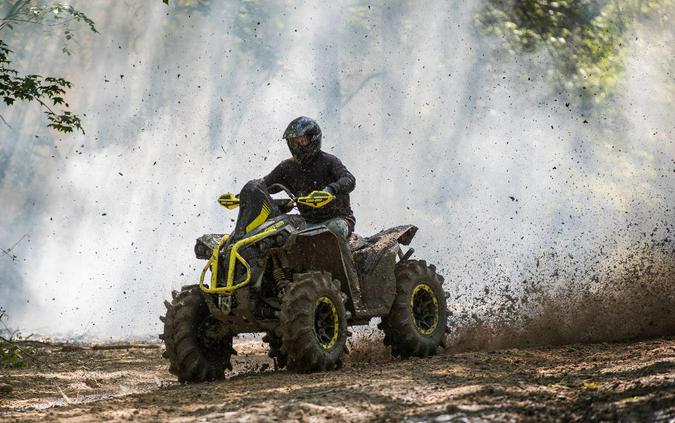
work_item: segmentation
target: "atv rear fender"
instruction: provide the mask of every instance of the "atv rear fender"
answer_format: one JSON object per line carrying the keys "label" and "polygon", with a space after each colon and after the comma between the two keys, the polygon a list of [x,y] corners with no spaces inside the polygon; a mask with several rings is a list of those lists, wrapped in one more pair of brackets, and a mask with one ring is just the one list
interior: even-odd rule
{"label": "atv rear fender", "polygon": [[[291,234],[286,249],[290,267],[299,273],[311,270],[321,270],[330,272],[334,278],[340,280],[342,291],[349,294],[348,308],[354,313],[354,317],[359,320],[387,314],[395,298],[396,292],[395,268],[397,255],[400,250],[400,244],[409,245],[418,228],[412,225],[405,225],[388,229],[370,237],[352,239],[349,245],[325,227],[316,227]],[[358,294],[367,310],[355,310],[351,298]]]}
{"label": "atv rear fender", "polygon": [[360,283],[363,299],[369,311],[369,317],[387,315],[396,295],[396,281],[395,274],[396,258],[400,251],[400,245],[409,245],[416,233],[418,228],[412,225],[402,225],[382,231],[370,237],[353,239],[350,243],[353,259]]}

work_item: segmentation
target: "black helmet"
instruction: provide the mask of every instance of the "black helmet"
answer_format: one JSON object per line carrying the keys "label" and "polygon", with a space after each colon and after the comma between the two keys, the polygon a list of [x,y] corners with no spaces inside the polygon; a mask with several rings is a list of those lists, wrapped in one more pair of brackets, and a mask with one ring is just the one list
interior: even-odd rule
{"label": "black helmet", "polygon": [[[316,121],[308,117],[302,116],[290,122],[283,135],[283,139],[287,139],[287,144],[294,158],[300,162],[305,162],[312,158],[321,148],[322,131]],[[290,138],[300,137],[301,136],[306,136],[309,142],[304,146],[299,146],[289,142]]]}

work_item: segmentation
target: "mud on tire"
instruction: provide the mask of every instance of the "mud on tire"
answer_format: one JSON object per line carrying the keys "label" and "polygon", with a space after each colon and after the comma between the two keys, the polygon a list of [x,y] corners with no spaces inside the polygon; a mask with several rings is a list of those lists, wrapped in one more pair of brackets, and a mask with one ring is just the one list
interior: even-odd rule
{"label": "mud on tire", "polygon": [[290,283],[282,300],[279,329],[282,341],[282,354],[286,354],[288,370],[299,372],[307,372],[331,370],[340,366],[347,336],[346,319],[346,310],[344,304],[344,295],[340,290],[340,282],[332,279],[331,273],[314,271],[294,275],[294,281]]}
{"label": "mud on tire", "polygon": [[423,357],[434,355],[438,346],[442,344],[446,328],[447,312],[445,296],[442,286],[442,277],[437,274],[433,265],[427,265],[425,261],[419,260],[406,260],[397,264],[395,269],[397,288],[396,296],[389,314],[383,318],[380,327],[385,333],[384,343],[391,346],[392,355],[396,357],[407,358],[412,356]]}
{"label": "mud on tire", "polygon": [[224,378],[225,369],[232,369],[230,362],[231,354],[235,353],[232,347],[232,336],[209,337],[219,323],[210,314],[204,296],[197,286],[185,286],[180,293],[173,291],[173,302],[164,301],[167,311],[165,317],[160,319],[164,322],[164,331],[160,338],[164,340],[166,350],[162,355],[170,361],[169,371],[177,377],[179,382],[199,382]]}

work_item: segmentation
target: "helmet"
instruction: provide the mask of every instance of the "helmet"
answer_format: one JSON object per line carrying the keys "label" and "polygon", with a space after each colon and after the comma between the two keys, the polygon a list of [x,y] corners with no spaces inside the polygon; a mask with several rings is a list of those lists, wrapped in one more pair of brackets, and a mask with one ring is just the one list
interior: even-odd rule
{"label": "helmet", "polygon": [[[322,131],[316,121],[308,117],[302,116],[290,122],[283,135],[283,139],[287,139],[287,144],[295,160],[302,163],[307,161],[313,157],[321,148]],[[289,142],[289,139],[302,136],[306,136],[309,142],[304,146],[300,146]]]}

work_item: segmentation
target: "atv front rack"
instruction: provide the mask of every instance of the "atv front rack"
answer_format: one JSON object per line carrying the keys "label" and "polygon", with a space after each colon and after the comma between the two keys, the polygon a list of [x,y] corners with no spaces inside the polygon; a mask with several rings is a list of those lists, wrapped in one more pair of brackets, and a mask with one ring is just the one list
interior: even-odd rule
{"label": "atv front rack", "polygon": [[[239,254],[239,250],[242,248],[276,233],[278,229],[284,225],[283,221],[277,223],[267,228],[261,232],[250,237],[242,239],[234,243],[231,249],[229,259],[226,285],[221,287],[217,287],[220,251],[226,245],[229,235],[224,235],[217,243],[214,247],[212,254],[202,272],[200,278],[199,286],[202,291],[209,294],[227,295],[231,295],[237,290],[249,284],[251,279],[251,268],[247,261]],[[235,269],[237,262],[244,266],[246,273],[244,280],[235,284],[234,279]],[[211,272],[211,281],[208,287],[204,285],[204,281],[206,273],[210,268]]]}

